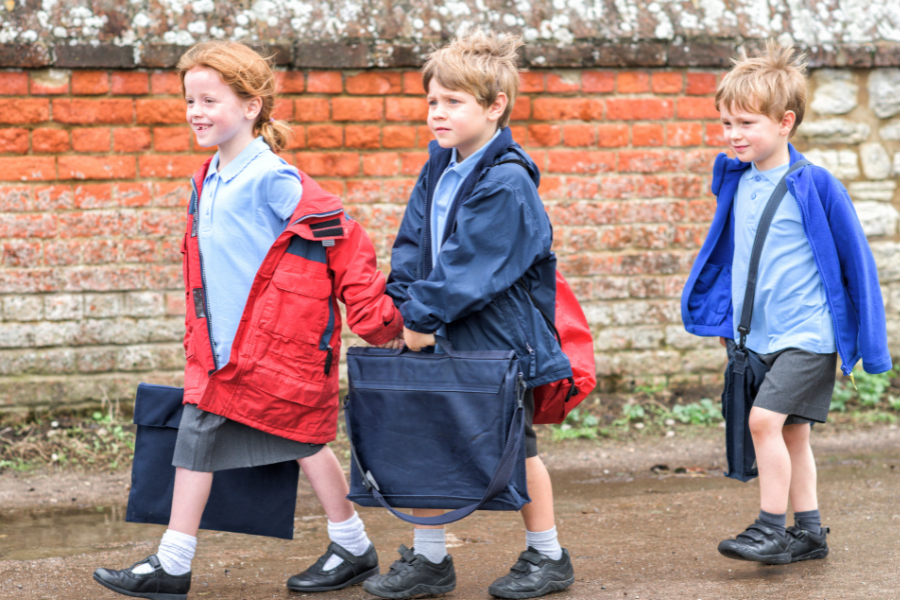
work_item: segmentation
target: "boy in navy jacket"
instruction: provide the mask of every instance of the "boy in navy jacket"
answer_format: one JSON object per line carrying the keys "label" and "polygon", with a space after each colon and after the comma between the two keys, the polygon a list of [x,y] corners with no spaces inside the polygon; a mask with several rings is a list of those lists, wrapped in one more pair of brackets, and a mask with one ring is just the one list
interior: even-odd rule
{"label": "boy in navy jacket", "polygon": [[[531,159],[513,140],[507,126],[520,82],[515,58],[521,40],[474,31],[433,53],[422,71],[429,107],[428,124],[436,139],[429,146],[430,157],[415,186],[393,249],[388,290],[405,318],[404,343],[414,352],[436,345],[435,333],[448,339],[459,350],[515,350],[529,391],[525,395],[527,484],[531,502],[523,507],[527,547],[509,573],[495,581],[487,591],[500,598],[532,598],[568,587],[575,580],[568,552],[560,546],[555,529],[551,480],[538,454],[532,422],[534,403],[531,388],[571,376],[570,364],[540,313],[555,314],[555,256],[551,251],[552,229],[538,193],[539,171]],[[413,550],[400,547],[401,557],[388,572],[364,582],[365,590],[384,599],[450,592],[457,584],[452,559],[446,552],[444,528],[416,527]],[[414,516],[435,516],[441,510],[415,509]]]}
{"label": "boy in navy jacket", "polygon": [[[761,512],[757,521],[735,538],[720,543],[719,552],[730,558],[780,564],[827,556],[826,527],[822,529],[816,493],[816,468],[809,441],[812,422],[825,422],[830,405],[839,355],[843,374],[848,376],[859,359],[868,373],[880,373],[891,369],[883,304],[874,260],[847,191],[826,169],[811,164],[786,175],[787,192],[774,215],[760,259],[749,335],[738,331],[746,290],[751,251],[761,215],[778,182],[793,164],[804,159],[788,141],[802,120],[806,102],[805,63],[792,50],[768,42],[766,55],[751,59],[742,54],[720,84],[716,98],[728,144],[737,158],[719,154],[714,167],[712,190],[717,197],[717,209],[707,237],[689,276],[682,298],[682,316],[688,332],[703,336],[718,336],[731,355],[739,339],[769,367],[748,417],[760,479]],[[795,526],[785,528],[789,498],[794,512]]]}

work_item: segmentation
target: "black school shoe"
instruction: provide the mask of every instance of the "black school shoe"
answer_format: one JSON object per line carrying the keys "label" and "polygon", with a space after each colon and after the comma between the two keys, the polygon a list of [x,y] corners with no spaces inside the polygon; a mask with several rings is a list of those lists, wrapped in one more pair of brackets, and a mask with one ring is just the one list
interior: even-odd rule
{"label": "black school shoe", "polygon": [[522,552],[517,561],[508,574],[498,579],[489,587],[488,592],[495,597],[511,599],[534,598],[565,589],[575,581],[572,563],[568,552],[564,547],[560,559],[554,560],[545,555],[538,552],[531,546],[526,551]]}
{"label": "black school shoe", "polygon": [[751,525],[734,539],[722,541],[718,546],[718,550],[723,556],[734,559],[752,561],[768,564],[787,564],[792,562],[791,548],[792,540],[791,536],[778,534],[775,529],[758,521]]}
{"label": "black school shoe", "polygon": [[803,530],[796,526],[792,526],[787,528],[788,535],[791,539],[791,562],[797,562],[805,560],[820,559],[825,558],[829,552],[826,539],[828,533],[830,533],[830,528],[826,527],[821,527],[819,534],[815,534],[807,530]]}
{"label": "black school shoe", "polygon": [[[119,570],[114,570],[102,568],[95,570],[93,577],[97,582],[111,590],[124,595],[152,600],[186,600],[191,584],[191,572],[181,575],[171,575],[163,569],[155,553],[127,569]],[[146,574],[136,574],[132,572],[132,568],[148,562],[155,570]]]}
{"label": "black school shoe", "polygon": [[399,551],[401,558],[392,564],[388,573],[374,576],[363,583],[364,589],[371,594],[382,598],[395,599],[409,598],[426,595],[435,595],[449,592],[456,588],[456,576],[452,558],[449,554],[439,563],[433,563],[420,554],[415,554],[414,549],[408,549],[405,545],[401,545]]}
{"label": "black school shoe", "polygon": [[[364,582],[368,578],[378,574],[379,570],[377,553],[371,544],[364,554],[358,557],[354,555],[338,544],[332,542],[325,553],[310,567],[305,571],[288,579],[287,584],[288,589],[299,592],[316,592],[337,590]],[[324,570],[324,566],[332,555],[336,555],[343,559],[342,563],[330,570]]]}

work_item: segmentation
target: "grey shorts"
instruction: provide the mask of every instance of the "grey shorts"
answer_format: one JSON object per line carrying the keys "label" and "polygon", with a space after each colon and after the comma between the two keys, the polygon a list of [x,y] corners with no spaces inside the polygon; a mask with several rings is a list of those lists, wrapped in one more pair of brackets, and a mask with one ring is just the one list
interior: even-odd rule
{"label": "grey shorts", "polygon": [[[765,378],[754,402],[754,407],[764,408],[780,414],[788,415],[784,425],[818,422],[824,423],[827,419],[836,379],[837,357],[836,353],[818,354],[795,348],[788,348],[769,354],[759,354],[760,358],[770,369]],[[727,340],[729,358],[735,346],[733,340]]]}
{"label": "grey shorts", "polygon": [[523,405],[525,412],[525,418],[524,437],[526,453],[526,458],[538,456],[537,441],[536,433],[533,428],[534,404],[534,397],[533,388],[526,391],[523,401]]}
{"label": "grey shorts", "polygon": [[204,411],[191,404],[185,404],[183,410],[172,465],[200,472],[207,472],[264,465],[309,457],[317,453],[324,445],[299,442],[264,432],[215,414]]}

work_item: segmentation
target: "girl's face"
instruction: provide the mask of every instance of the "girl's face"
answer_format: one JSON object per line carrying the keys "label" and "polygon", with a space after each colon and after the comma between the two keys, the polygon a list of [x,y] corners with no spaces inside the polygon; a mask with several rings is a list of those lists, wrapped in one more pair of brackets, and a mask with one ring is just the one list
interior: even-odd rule
{"label": "girl's face", "polygon": [[191,126],[201,147],[226,146],[232,141],[252,136],[253,125],[260,111],[262,103],[259,98],[241,100],[228,85],[224,83],[216,70],[206,67],[198,66],[189,70],[185,75],[184,79],[187,121]]}

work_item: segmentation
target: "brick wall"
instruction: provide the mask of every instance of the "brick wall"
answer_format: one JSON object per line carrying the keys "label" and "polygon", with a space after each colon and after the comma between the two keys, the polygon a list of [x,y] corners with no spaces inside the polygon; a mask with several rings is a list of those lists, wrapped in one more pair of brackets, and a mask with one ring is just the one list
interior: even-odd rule
{"label": "brick wall", "polygon": [[[187,125],[177,77],[170,71],[102,71],[49,69],[0,73],[0,408],[91,404],[103,397],[128,399],[138,381],[178,384],[181,377],[183,317],[179,248],[189,190],[187,179],[210,153],[195,146]],[[511,126],[514,138],[528,150],[543,172],[540,191],[554,226],[559,266],[574,285],[596,334],[597,368],[606,388],[637,383],[706,383],[718,381],[725,357],[717,342],[688,336],[680,324],[679,294],[716,205],[709,193],[710,165],[724,143],[712,99],[719,74],[716,69],[572,70],[526,72]],[[344,198],[349,213],[369,231],[387,271],[387,257],[410,191],[427,156],[426,108],[418,71],[282,71],[278,117],[293,122],[296,136],[283,157]],[[890,259],[897,223],[891,230],[873,233],[891,241],[880,254]],[[825,141],[824,153],[848,152],[848,142]],[[893,186],[882,205],[892,208]],[[851,120],[887,118],[853,114]]]}

